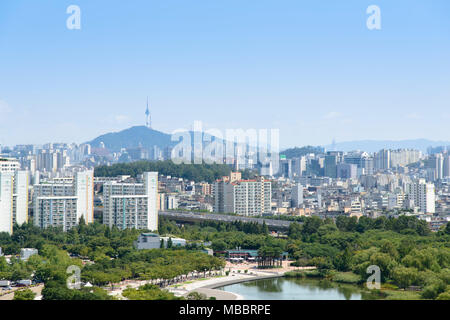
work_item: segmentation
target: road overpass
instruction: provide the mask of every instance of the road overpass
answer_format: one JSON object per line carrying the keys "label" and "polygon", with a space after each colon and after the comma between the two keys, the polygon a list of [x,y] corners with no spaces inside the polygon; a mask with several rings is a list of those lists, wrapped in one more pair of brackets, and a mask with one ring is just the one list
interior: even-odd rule
{"label": "road overpass", "polygon": [[[182,222],[200,222],[204,221],[229,222],[240,221],[249,223],[254,222],[261,224],[265,221],[266,225],[268,226],[269,230],[278,231],[288,231],[289,225],[293,222],[289,221],[270,219],[266,219],[250,217],[240,216],[222,214],[208,213],[203,213],[184,211],[159,211],[159,216],[164,217],[171,220]],[[103,214],[103,208],[96,207],[95,210],[95,214]]]}
{"label": "road overpass", "polygon": [[182,211],[159,211],[159,216],[162,217],[181,222],[199,222],[204,221],[229,222],[240,221],[248,223],[256,222],[262,225],[264,221],[270,230],[279,231],[284,231],[288,230],[289,226],[292,222],[290,221],[270,219],[257,218],[241,216],[227,215],[223,214],[207,213],[202,213]]}

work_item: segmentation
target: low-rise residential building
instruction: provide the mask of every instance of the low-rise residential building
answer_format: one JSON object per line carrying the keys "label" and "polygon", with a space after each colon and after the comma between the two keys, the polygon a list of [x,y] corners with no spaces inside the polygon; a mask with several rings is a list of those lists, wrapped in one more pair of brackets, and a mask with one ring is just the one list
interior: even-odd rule
{"label": "low-rise residential building", "polygon": [[172,242],[172,247],[182,247],[186,246],[186,240],[181,238],[165,236],[166,237],[162,237],[155,233],[141,233],[138,239],[135,243],[135,247],[139,250],[148,249],[157,249],[162,247],[167,248],[170,241]]}

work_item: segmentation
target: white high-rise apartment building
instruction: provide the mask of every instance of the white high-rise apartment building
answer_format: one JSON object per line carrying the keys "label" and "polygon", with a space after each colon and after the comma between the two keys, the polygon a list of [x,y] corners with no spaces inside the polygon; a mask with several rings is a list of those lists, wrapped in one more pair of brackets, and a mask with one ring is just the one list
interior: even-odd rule
{"label": "white high-rise apartment building", "polygon": [[0,169],[0,232],[6,232],[12,235],[13,229],[13,225],[16,223],[20,225],[28,221],[28,171],[18,171],[12,172],[10,171],[4,172]]}
{"label": "white high-rise apartment building", "polygon": [[214,185],[214,194],[215,200],[214,211],[216,212],[229,213],[234,213],[245,216],[260,215],[271,212],[271,182],[264,179],[264,177],[260,177],[254,180],[240,180],[232,182],[223,181],[217,181]]}
{"label": "white high-rise apartment building", "polygon": [[145,172],[143,175],[143,183],[128,183],[108,182],[103,185],[104,206],[103,217],[103,223],[110,227],[115,226],[121,229],[131,228],[140,229],[145,229],[153,231],[158,231],[158,172]]}
{"label": "white high-rise apartment building", "polygon": [[420,179],[418,182],[409,184],[408,187],[408,196],[409,200],[412,200],[415,206],[419,207],[420,212],[431,214],[435,214],[435,188],[434,184],[430,183],[426,183],[424,179]]}
{"label": "white high-rise apartment building", "polygon": [[92,223],[94,220],[93,214],[94,204],[94,174],[92,170],[77,172],[73,178],[54,180],[39,184],[33,186],[33,191],[34,225],[44,228],[51,226],[54,227],[63,227],[64,232],[79,224],[80,217],[83,217],[86,223]]}
{"label": "white high-rise apartment building", "polygon": [[417,150],[409,149],[399,149],[397,150],[391,150],[390,154],[391,160],[390,167],[406,166],[406,165],[417,162],[421,159],[422,155],[421,151]]}
{"label": "white high-rise apartment building", "polygon": [[421,151],[412,149],[406,149],[388,150],[384,149],[376,153],[374,157],[374,164],[375,168],[380,170],[384,170],[401,166],[405,166],[412,163],[418,162],[422,157]]}
{"label": "white high-rise apartment building", "polygon": [[10,158],[1,158],[0,156],[0,172],[14,172],[21,169],[20,163],[18,160]]}

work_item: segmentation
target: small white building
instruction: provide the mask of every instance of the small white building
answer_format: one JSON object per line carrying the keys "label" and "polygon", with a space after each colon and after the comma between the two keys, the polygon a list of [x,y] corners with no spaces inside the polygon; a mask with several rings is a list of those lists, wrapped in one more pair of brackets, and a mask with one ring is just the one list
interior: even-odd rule
{"label": "small white building", "polygon": [[138,239],[135,243],[135,247],[139,250],[148,249],[156,249],[161,248],[161,243],[166,249],[170,238],[172,242],[172,247],[182,247],[186,246],[186,240],[181,238],[171,237],[162,237],[157,234],[153,233],[141,233]]}
{"label": "small white building", "polygon": [[38,250],[33,248],[22,248],[20,252],[20,258],[22,261],[26,261],[33,255],[38,254]]}

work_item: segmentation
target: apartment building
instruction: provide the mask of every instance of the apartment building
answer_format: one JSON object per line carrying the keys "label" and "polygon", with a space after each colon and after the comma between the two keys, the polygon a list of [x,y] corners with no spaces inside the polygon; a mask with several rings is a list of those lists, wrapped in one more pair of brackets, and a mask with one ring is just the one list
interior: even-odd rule
{"label": "apartment building", "polygon": [[419,208],[420,212],[431,214],[435,214],[435,188],[434,184],[430,183],[426,183],[424,179],[420,179],[416,182],[408,185],[408,198],[415,206]]}
{"label": "apartment building", "polygon": [[21,169],[20,163],[17,159],[9,158],[2,158],[0,155],[0,172],[13,172],[17,171]]}
{"label": "apartment building", "polygon": [[82,216],[87,224],[94,221],[93,213],[94,203],[94,174],[92,169],[87,171],[77,172],[73,178],[47,181],[33,186],[33,198],[34,220],[35,225],[42,228],[50,227],[61,227],[66,231],[77,225]]}
{"label": "apartment building", "polygon": [[20,225],[28,221],[28,171],[22,171],[18,170],[14,171],[5,171],[0,170],[0,232],[6,232],[12,235],[13,229],[13,225],[16,223]]}
{"label": "apartment building", "polygon": [[157,231],[158,227],[158,172],[145,172],[143,175],[142,183],[132,183],[108,182],[104,184],[103,189],[104,202],[103,223],[111,227],[116,226],[121,229],[131,228]]}
{"label": "apartment building", "polygon": [[271,212],[271,182],[264,179],[264,177],[258,177],[257,179],[251,180],[235,180],[231,182],[234,179],[223,179],[214,183],[214,195],[215,201],[214,208],[214,212],[229,213],[235,213],[239,215],[248,216],[260,215]]}

